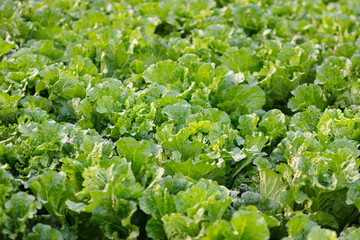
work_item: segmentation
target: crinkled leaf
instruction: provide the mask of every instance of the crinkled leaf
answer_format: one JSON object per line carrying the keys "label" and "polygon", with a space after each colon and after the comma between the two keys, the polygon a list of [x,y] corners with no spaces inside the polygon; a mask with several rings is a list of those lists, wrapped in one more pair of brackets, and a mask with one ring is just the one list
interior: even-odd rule
{"label": "crinkled leaf", "polygon": [[303,85],[296,88],[292,93],[294,96],[290,99],[288,103],[288,107],[294,112],[298,111],[302,111],[306,109],[308,107],[312,105],[316,106],[319,110],[324,110],[327,105],[325,94],[323,92],[320,86],[312,84],[308,85]]}
{"label": "crinkled leaf", "polygon": [[45,206],[46,210],[50,213],[53,218],[60,222],[65,221],[65,215],[64,215],[66,207],[65,202],[74,194],[74,190],[68,182],[64,176],[57,172],[53,171],[48,171],[34,178],[30,183],[29,187],[32,191],[38,200]]}
{"label": "crinkled leaf", "polygon": [[29,234],[28,235],[26,239],[29,240],[62,240],[64,239],[60,232],[57,230],[52,228],[48,225],[47,225],[39,223],[33,227],[32,230],[33,232]]}
{"label": "crinkled leaf", "polygon": [[232,225],[237,232],[237,239],[243,239],[270,239],[270,234],[265,220],[255,207],[251,206],[245,208],[240,209],[233,214],[231,221]]}

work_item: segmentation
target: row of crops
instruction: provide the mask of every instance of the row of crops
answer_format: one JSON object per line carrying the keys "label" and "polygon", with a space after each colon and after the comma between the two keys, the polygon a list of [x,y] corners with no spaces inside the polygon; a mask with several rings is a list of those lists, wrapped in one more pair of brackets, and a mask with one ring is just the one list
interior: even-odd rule
{"label": "row of crops", "polygon": [[54,240],[63,239],[140,239],[259,240],[266,239],[353,240],[360,239],[359,219],[360,215],[360,106],[360,2],[355,0],[102,0],[4,0],[0,2],[0,239]]}

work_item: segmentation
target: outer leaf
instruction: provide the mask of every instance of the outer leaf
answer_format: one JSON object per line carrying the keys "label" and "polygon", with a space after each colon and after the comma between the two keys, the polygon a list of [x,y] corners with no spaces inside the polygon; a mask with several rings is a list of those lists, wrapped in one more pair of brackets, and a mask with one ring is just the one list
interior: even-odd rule
{"label": "outer leaf", "polygon": [[9,52],[12,49],[16,47],[15,44],[11,43],[9,43],[0,38],[0,57],[5,54]]}
{"label": "outer leaf", "polygon": [[147,165],[151,166],[154,163],[148,163],[148,159],[155,154],[158,150],[156,144],[152,143],[148,141],[136,141],[134,138],[128,137],[120,139],[116,143],[117,149],[127,160],[127,161],[131,162],[131,168],[135,176],[139,179],[144,175],[147,170],[148,166]]}
{"label": "outer leaf", "polygon": [[259,121],[259,117],[254,113],[251,114],[246,114],[241,116],[240,115],[238,129],[239,127],[241,136],[245,137],[247,135],[251,135],[253,131],[254,132],[257,131],[257,125]]}
{"label": "outer leaf", "polygon": [[327,105],[327,103],[325,95],[322,90],[320,86],[313,84],[309,84],[311,85],[303,85],[296,88],[292,93],[295,96],[290,99],[288,103],[288,107],[294,112],[298,111],[302,111],[306,109],[308,107],[312,105],[316,106],[319,110],[324,110]]}
{"label": "outer leaf", "polygon": [[261,240],[270,238],[270,233],[267,227],[266,221],[261,215],[255,207],[249,206],[250,207],[240,209],[233,214],[231,221],[232,226],[237,232],[237,239],[245,240],[248,239]]}
{"label": "outer leaf", "polygon": [[314,106],[309,106],[305,111],[297,113],[292,117],[289,125],[289,129],[293,131],[310,132],[317,132],[317,126],[319,122],[321,115],[322,115],[321,111]]}
{"label": "outer leaf", "polygon": [[236,73],[242,72],[247,74],[247,72],[254,73],[252,72],[259,71],[261,67],[261,61],[259,57],[257,57],[255,51],[249,48],[240,48],[242,49],[235,48],[231,48],[231,49],[227,51],[225,55],[220,59],[223,64],[231,70],[235,72]]}
{"label": "outer leaf", "polygon": [[163,85],[168,84],[172,84],[178,81],[183,81],[185,77],[186,71],[184,67],[178,65],[177,63],[170,60],[166,60],[158,63],[149,67],[144,73],[144,78],[146,82],[162,84]]}
{"label": "outer leaf", "polygon": [[310,240],[336,240],[337,238],[336,232],[332,231],[328,229],[322,229],[319,227],[314,227],[310,232],[307,239]]}
{"label": "outer leaf", "polygon": [[33,233],[28,234],[27,238],[25,239],[30,240],[62,240],[64,239],[60,232],[58,230],[54,229],[53,229],[48,225],[47,225],[39,223],[32,228],[33,232]]}
{"label": "outer leaf", "polygon": [[360,230],[359,228],[351,227],[349,228],[348,228],[340,234],[339,240],[348,240],[359,239],[360,237]]}
{"label": "outer leaf", "polygon": [[360,180],[357,181],[349,185],[349,191],[347,192],[347,196],[346,203],[349,204],[354,204],[359,210],[360,208]]}
{"label": "outer leaf", "polygon": [[208,180],[200,180],[197,184],[188,189],[184,192],[180,192],[176,197],[176,207],[177,211],[186,214],[191,217],[195,217],[199,211],[205,210],[205,214],[200,216],[205,219],[213,222],[221,219],[225,211],[231,202],[229,198],[229,192],[226,188],[222,186],[218,186],[215,182]]}
{"label": "outer leaf", "polygon": [[266,25],[267,21],[266,15],[265,11],[255,4],[248,4],[247,6],[243,6],[241,5],[235,8],[233,12],[234,17],[234,21],[237,25],[240,28],[244,28],[250,31],[252,31],[256,32],[263,28]]}
{"label": "outer leaf", "polygon": [[190,142],[189,139],[190,135],[194,133],[193,129],[186,128],[182,128],[176,135],[172,136],[162,144],[163,148],[170,151],[171,153],[177,152],[181,154],[181,158],[184,162],[185,161],[198,155],[202,152],[203,147],[206,145],[198,141],[194,141]]}
{"label": "outer leaf", "polygon": [[5,212],[9,218],[7,218],[4,224],[6,226],[2,229],[2,233],[10,236],[11,239],[15,239],[17,237],[21,234],[25,234],[26,230],[26,223],[28,219],[34,218],[37,212],[37,209],[40,209],[41,205],[33,196],[28,194],[24,192],[19,192],[12,195],[10,199],[4,204]]}
{"label": "outer leaf", "polygon": [[60,222],[65,222],[65,217],[64,213],[66,207],[65,202],[74,194],[74,190],[71,186],[66,180],[64,176],[57,172],[53,171],[48,171],[34,178],[29,186],[32,191],[38,200],[44,205],[46,209],[51,215],[55,219]]}
{"label": "outer leaf", "polygon": [[250,113],[256,110],[260,110],[265,104],[265,95],[264,91],[257,86],[246,85],[234,86],[226,89],[221,92],[218,96],[218,103],[219,101],[218,107],[223,110],[229,114],[236,112],[243,113]]}
{"label": "outer leaf", "polygon": [[152,216],[155,220],[159,220],[164,216],[167,214],[170,214],[177,211],[176,210],[175,201],[174,196],[169,194],[167,189],[162,187],[158,185],[154,188],[145,190],[142,196],[139,200],[139,204],[141,209],[146,213]]}
{"label": "outer leaf", "polygon": [[260,193],[264,199],[268,199],[273,200],[279,202],[281,193],[285,191],[287,184],[282,181],[281,179],[281,175],[276,173],[275,173],[273,169],[264,169],[260,171]]}
{"label": "outer leaf", "polygon": [[263,116],[259,124],[259,129],[269,136],[271,140],[272,141],[282,137],[285,133],[287,129],[285,116],[280,110],[276,109],[272,109]]}
{"label": "outer leaf", "polygon": [[167,174],[175,175],[177,172],[177,174],[181,174],[185,176],[188,176],[194,179],[199,179],[203,177],[218,167],[215,163],[210,164],[210,163],[205,162],[198,162],[194,163],[190,158],[189,160],[182,162],[178,162],[172,161],[164,163],[163,162],[163,166],[167,172]]}
{"label": "outer leaf", "polygon": [[163,109],[163,113],[167,115],[168,116],[170,121],[174,121],[181,126],[185,124],[186,121],[191,113],[190,107],[192,107],[185,101],[181,103],[177,103],[172,105],[168,105]]}
{"label": "outer leaf", "polygon": [[214,223],[205,230],[205,232],[206,236],[201,238],[201,240],[219,240],[228,239],[232,240],[239,239],[235,234],[233,230],[232,226],[229,222],[222,220],[221,220]]}
{"label": "outer leaf", "polygon": [[98,71],[98,70],[96,67],[89,58],[83,58],[80,56],[74,56],[76,57],[72,58],[69,64],[69,67],[77,72],[79,76],[82,76],[86,74],[92,75],[96,75]]}
{"label": "outer leaf", "polygon": [[307,215],[302,214],[298,214],[298,215],[292,217],[286,224],[286,225],[288,229],[289,237],[293,239],[306,240],[308,235],[314,227],[318,226],[315,222],[311,221]]}
{"label": "outer leaf", "polygon": [[340,91],[347,87],[347,82],[345,78],[350,74],[351,61],[349,59],[342,57],[336,58],[338,57],[329,57],[324,61],[323,65],[318,68],[316,79],[315,83],[323,84],[328,90],[330,92],[335,95]]}
{"label": "outer leaf", "polygon": [[193,220],[178,213],[172,213],[171,215],[167,215],[162,218],[163,223],[164,221],[164,226],[166,234],[169,239],[181,239],[192,238],[196,237],[199,231],[199,226]]}
{"label": "outer leaf", "polygon": [[163,224],[161,220],[157,220],[153,218],[151,218],[146,224],[146,232],[148,237],[156,239],[165,239],[166,237],[166,235]]}

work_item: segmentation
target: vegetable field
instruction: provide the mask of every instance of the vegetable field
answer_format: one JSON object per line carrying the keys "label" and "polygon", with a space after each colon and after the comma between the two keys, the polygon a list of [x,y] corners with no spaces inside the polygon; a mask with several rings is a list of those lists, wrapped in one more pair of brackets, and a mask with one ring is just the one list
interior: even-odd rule
{"label": "vegetable field", "polygon": [[53,240],[159,239],[236,240],[296,240],[353,240],[360,239],[360,27],[360,0],[30,0],[0,0],[0,239]]}

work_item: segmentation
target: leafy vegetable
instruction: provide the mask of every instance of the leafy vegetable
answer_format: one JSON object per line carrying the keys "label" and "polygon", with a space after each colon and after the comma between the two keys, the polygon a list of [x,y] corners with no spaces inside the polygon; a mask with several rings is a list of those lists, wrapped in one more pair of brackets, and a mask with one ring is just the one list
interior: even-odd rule
{"label": "leafy vegetable", "polygon": [[84,0],[80,1],[62,0],[2,0],[0,4],[0,239],[196,239],[200,240],[251,239],[360,239],[359,221],[360,211],[360,49],[360,3],[356,0],[152,0]]}

